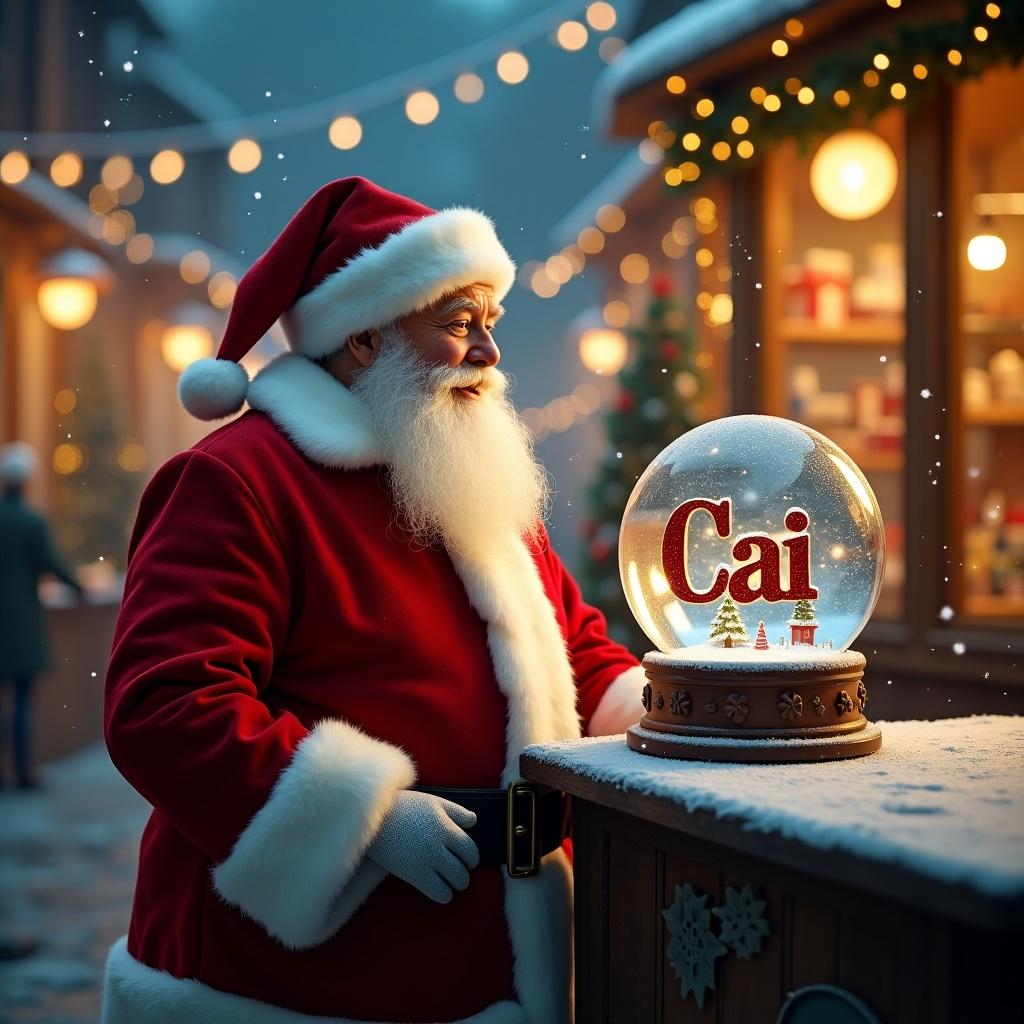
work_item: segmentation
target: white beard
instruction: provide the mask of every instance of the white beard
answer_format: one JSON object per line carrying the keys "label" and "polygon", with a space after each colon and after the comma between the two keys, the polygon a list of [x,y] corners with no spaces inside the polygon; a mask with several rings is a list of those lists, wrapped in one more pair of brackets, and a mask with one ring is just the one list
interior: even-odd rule
{"label": "white beard", "polygon": [[[509,536],[534,537],[548,508],[548,474],[534,454],[532,436],[505,395],[509,383],[505,375],[493,368],[431,366],[412,348],[403,332],[397,328],[380,330],[385,340],[371,365],[357,374],[351,389],[363,401],[373,421],[389,467],[392,486],[401,522],[419,545],[443,544],[448,550],[468,555],[481,554]],[[478,385],[479,398],[467,397],[454,392],[453,388]]]}

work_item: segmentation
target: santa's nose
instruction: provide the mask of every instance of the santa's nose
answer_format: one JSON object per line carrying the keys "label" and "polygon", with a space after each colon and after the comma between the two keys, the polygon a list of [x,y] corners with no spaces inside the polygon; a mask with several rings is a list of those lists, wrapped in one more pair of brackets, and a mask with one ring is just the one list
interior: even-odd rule
{"label": "santa's nose", "polygon": [[490,334],[485,331],[475,342],[467,353],[466,361],[479,368],[496,366],[500,360],[500,352]]}

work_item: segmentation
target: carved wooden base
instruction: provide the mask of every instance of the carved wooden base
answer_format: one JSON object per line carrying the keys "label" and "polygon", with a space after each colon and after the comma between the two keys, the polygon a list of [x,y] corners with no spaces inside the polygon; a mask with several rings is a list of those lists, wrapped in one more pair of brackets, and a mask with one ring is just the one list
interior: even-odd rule
{"label": "carved wooden base", "polygon": [[881,747],[881,731],[863,717],[868,694],[862,680],[864,661],[857,655],[854,664],[801,666],[744,664],[702,666],[645,657],[644,666],[648,680],[643,693],[645,716],[627,731],[627,745],[638,752],[669,758],[741,762],[792,762],[841,759],[869,754]]}

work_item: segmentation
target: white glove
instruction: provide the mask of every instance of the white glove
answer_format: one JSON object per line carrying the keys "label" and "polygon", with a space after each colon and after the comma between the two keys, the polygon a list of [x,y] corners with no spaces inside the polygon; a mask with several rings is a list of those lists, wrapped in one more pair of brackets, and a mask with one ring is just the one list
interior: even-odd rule
{"label": "white glove", "polygon": [[367,856],[385,870],[408,883],[436,902],[449,903],[453,897],[453,890],[466,890],[470,881],[469,871],[479,865],[479,850],[465,830],[476,824],[477,816],[466,808],[435,795],[411,790],[399,790],[376,835],[367,850]]}

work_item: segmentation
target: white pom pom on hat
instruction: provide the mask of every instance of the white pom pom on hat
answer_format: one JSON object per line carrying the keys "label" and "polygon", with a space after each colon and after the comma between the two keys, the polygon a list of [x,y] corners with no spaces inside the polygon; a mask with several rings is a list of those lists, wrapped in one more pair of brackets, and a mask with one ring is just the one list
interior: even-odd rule
{"label": "white pom pom on hat", "polygon": [[249,380],[247,373],[240,363],[218,358],[201,358],[188,365],[179,379],[177,391],[182,405],[194,416],[202,420],[216,420],[232,415],[240,410],[245,402]]}
{"label": "white pom pom on hat", "polygon": [[341,348],[349,335],[376,327],[426,307],[454,290],[478,283],[491,288],[498,303],[507,294],[515,278],[515,265],[497,238],[492,220],[480,211],[462,207],[446,208],[439,212],[357,176],[335,180],[316,191],[240,281],[216,359],[200,359],[186,368],[177,385],[180,401],[191,414],[206,421],[233,415],[244,404],[249,379],[239,362],[282,316],[292,350],[313,359]]}

